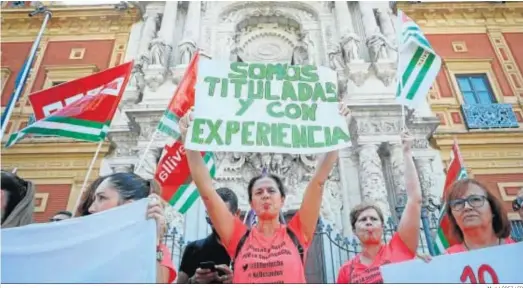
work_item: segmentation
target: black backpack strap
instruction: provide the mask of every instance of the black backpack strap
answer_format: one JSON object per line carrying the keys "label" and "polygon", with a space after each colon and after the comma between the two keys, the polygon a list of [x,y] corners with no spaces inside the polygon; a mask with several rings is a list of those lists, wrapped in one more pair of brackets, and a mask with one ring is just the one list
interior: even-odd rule
{"label": "black backpack strap", "polygon": [[[304,249],[298,238],[294,232],[288,227],[286,229],[287,233],[291,239],[291,240],[297,249],[301,260],[303,264],[304,262]],[[251,231],[247,230],[246,232],[240,239],[237,246],[234,257],[231,261],[231,269],[234,269],[234,262],[235,260],[238,256],[243,246]]]}
{"label": "black backpack strap", "polygon": [[298,238],[294,232],[288,227],[286,229],[288,234],[291,239],[293,243],[296,247],[299,253],[302,263],[304,263],[304,249]]}
{"label": "black backpack strap", "polygon": [[250,229],[248,229],[245,234],[241,237],[238,243],[235,253],[234,258],[231,259],[231,269],[234,269],[234,264],[235,260],[238,256],[244,244],[250,233]]}

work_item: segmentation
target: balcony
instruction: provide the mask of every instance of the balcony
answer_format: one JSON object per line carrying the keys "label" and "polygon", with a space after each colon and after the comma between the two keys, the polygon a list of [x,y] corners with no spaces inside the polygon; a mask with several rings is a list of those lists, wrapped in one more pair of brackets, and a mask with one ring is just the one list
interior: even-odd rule
{"label": "balcony", "polygon": [[465,123],[468,129],[485,129],[508,128],[518,128],[519,125],[511,104],[500,104],[494,103],[492,104],[482,104],[462,105],[462,111],[465,121]]}

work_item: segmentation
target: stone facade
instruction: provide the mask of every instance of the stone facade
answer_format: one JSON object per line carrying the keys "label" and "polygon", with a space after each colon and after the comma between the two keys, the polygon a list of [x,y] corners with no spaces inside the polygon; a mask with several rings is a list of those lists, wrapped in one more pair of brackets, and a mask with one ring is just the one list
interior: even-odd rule
{"label": "stone facade", "polygon": [[[348,211],[361,201],[377,202],[389,216],[394,216],[397,198],[405,193],[400,142],[402,119],[401,107],[394,102],[396,63],[394,16],[387,2],[242,2],[198,2],[174,1],[170,2],[141,2],[142,20],[133,25],[125,58],[136,60],[131,82],[126,90],[119,114],[114,121],[109,136],[116,146],[115,152],[104,160],[105,173],[113,171],[129,171],[136,167],[142,156],[145,164],[136,173],[151,179],[166,140],[155,133],[155,129],[192,55],[198,48],[215,59],[222,59],[265,62],[307,63],[332,67],[338,74],[339,98],[351,107],[355,120],[350,128],[354,143],[352,147],[341,152],[339,162],[327,182],[322,205],[322,217],[346,235],[351,233]],[[238,192],[241,210],[249,210],[246,189],[248,179],[261,172],[261,167],[268,167],[271,172],[284,177],[288,195],[284,210],[293,211],[299,208],[305,186],[314,170],[316,156],[249,153],[216,153],[217,173],[216,186],[227,186]],[[444,182],[439,154],[430,147],[426,139],[436,128],[439,122],[431,113],[428,105],[413,113],[407,113],[406,124],[416,137],[415,154],[423,183],[424,195],[439,195],[442,188],[434,183]],[[180,226],[183,220],[173,214],[175,223]],[[150,148],[146,147],[152,137],[156,137]]]}

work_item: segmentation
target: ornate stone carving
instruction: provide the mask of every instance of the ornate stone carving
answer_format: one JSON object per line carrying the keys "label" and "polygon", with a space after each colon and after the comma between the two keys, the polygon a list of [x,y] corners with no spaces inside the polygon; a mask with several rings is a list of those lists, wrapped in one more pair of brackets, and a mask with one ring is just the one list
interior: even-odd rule
{"label": "ornate stone carving", "polygon": [[284,16],[299,22],[315,21],[317,19],[312,10],[302,3],[296,2],[272,2],[270,5],[269,2],[241,2],[226,10],[220,14],[219,22],[224,23],[237,23],[247,18],[264,16],[268,17],[273,16]]}
{"label": "ornate stone carving", "polygon": [[372,62],[377,62],[380,60],[386,60],[389,58],[387,48],[395,49],[389,42],[385,37],[385,36],[380,33],[376,33],[367,38],[367,40],[366,44],[369,49],[371,53],[371,58]]}
{"label": "ornate stone carving", "polygon": [[158,65],[160,66],[167,67],[167,59],[169,51],[172,48],[164,42],[161,38],[156,38],[151,41],[151,42],[149,46],[150,52],[150,65]]}
{"label": "ornate stone carving", "polygon": [[236,62],[240,60],[239,53],[243,52],[243,48],[240,46],[239,41],[240,37],[240,33],[235,33],[232,37],[228,37],[227,40],[228,42],[226,47],[228,47],[229,55],[228,59],[232,62]]}
{"label": "ornate stone carving", "polygon": [[328,53],[329,62],[329,66],[336,71],[343,70],[346,68],[345,62],[344,62],[342,53],[340,45],[333,45],[335,46],[331,47],[329,52]]}
{"label": "ornate stone carving", "polygon": [[179,47],[179,62],[181,65],[185,65],[189,64],[190,60],[191,60],[193,55],[196,51],[197,47],[195,42],[191,40],[185,40],[180,43],[178,47]]}
{"label": "ornate stone carving", "polygon": [[373,120],[369,119],[359,120],[357,125],[358,129],[358,135],[365,135],[388,134],[397,135],[400,131],[401,124],[397,121],[379,120]]}
{"label": "ornate stone carving", "polygon": [[434,172],[432,169],[431,163],[434,159],[427,157],[415,157],[414,161],[416,165],[417,170],[423,197],[426,202],[428,197],[431,193],[431,189],[435,184],[435,180],[433,176]]}
{"label": "ornate stone carving", "polygon": [[142,63],[138,62],[134,64],[132,69],[128,84],[125,90],[122,102],[126,105],[131,104],[135,104],[139,102],[141,98],[142,92],[145,86],[145,78],[144,73],[142,69]]}
{"label": "ornate stone carving", "polygon": [[231,178],[231,174],[242,175],[237,179],[245,183],[262,172],[263,168],[266,168],[268,172],[280,176],[284,181],[285,187],[289,190],[289,194],[295,195],[301,192],[298,186],[306,180],[314,170],[315,164],[315,159],[313,155],[298,155],[286,154],[264,153],[241,153],[234,152],[230,153],[217,153],[217,161],[224,171],[223,175],[219,175],[215,178],[224,180]]}
{"label": "ornate stone carving", "polygon": [[400,143],[390,145],[390,156],[393,180],[394,186],[395,188],[396,198],[398,198],[398,195],[404,194],[406,193],[405,180],[405,165],[404,160],[403,149]]}
{"label": "ornate stone carving", "polygon": [[110,167],[113,173],[132,173],[134,170],[134,165],[132,164],[110,164]]}
{"label": "ornate stone carving", "polygon": [[310,58],[310,54],[308,50],[308,46],[305,42],[305,35],[301,33],[298,36],[298,41],[297,41],[293,51],[293,60],[294,64],[298,65],[311,64],[312,59]]}
{"label": "ornate stone carving", "polygon": [[343,48],[343,55],[346,62],[346,63],[361,62],[362,62],[359,51],[359,45],[361,41],[359,37],[359,36],[354,33],[345,33],[341,38],[341,44]]}
{"label": "ornate stone carving", "polygon": [[377,153],[378,145],[374,144],[364,144],[359,147],[360,177],[360,186],[362,195],[364,200],[376,204],[381,208],[385,215],[385,217],[390,216],[390,208],[388,204],[388,198],[383,173],[382,166],[379,154]]}

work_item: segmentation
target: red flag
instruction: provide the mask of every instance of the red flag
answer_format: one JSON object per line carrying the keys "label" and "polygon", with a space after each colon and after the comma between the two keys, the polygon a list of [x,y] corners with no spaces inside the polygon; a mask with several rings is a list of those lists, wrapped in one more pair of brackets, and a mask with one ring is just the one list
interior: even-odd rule
{"label": "red flag", "polygon": [[[466,170],[460,153],[459,148],[457,141],[454,141],[452,148],[451,157],[447,172],[444,188],[442,199],[442,203],[446,203],[448,198],[449,188],[453,183],[461,179],[467,178]],[[443,214],[441,216],[439,229],[441,230],[442,234],[438,232],[438,236],[444,239],[438,239],[443,247],[443,248],[447,248],[459,243],[452,235],[450,225],[450,221],[445,211],[442,210]]]}
{"label": "red flag", "polygon": [[178,136],[178,127],[172,127],[178,125],[177,120],[187,113],[188,110],[194,105],[195,93],[195,88],[197,77],[197,66],[199,59],[199,52],[196,52],[191,60],[183,77],[179,84],[163,117],[159,124],[158,129],[168,135],[171,135],[177,139],[171,146],[165,145],[166,152],[160,161],[156,169],[155,178],[161,187],[162,193],[161,195],[163,199],[169,202],[175,193],[182,184],[191,182],[187,160],[183,144]]}
{"label": "red flag", "polygon": [[30,97],[35,113],[36,121],[18,132],[13,134],[6,143],[6,147],[11,146],[28,134],[68,137],[79,140],[95,142],[103,141],[109,129],[110,125],[130,76],[132,61],[125,64],[79,79],[41,91],[33,93]]}
{"label": "red flag", "polygon": [[[87,95],[95,96],[102,91],[109,91],[114,97],[114,91],[121,91],[126,87],[129,74],[132,68],[133,62],[129,62],[118,66],[107,69],[101,72],[58,85],[45,90],[32,93],[29,97],[34,113],[35,121],[42,119],[52,114],[73,103]],[[105,115],[114,113],[113,109],[105,110],[92,110],[103,108],[106,100],[99,99],[85,107],[87,110],[83,115],[89,120],[97,121],[106,117]],[[121,78],[124,75],[128,76]],[[80,111],[76,108],[75,111]]]}

